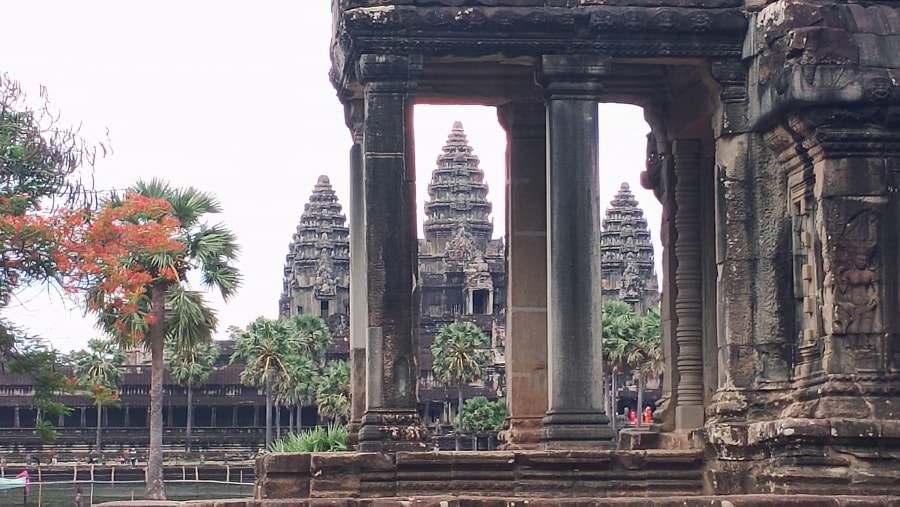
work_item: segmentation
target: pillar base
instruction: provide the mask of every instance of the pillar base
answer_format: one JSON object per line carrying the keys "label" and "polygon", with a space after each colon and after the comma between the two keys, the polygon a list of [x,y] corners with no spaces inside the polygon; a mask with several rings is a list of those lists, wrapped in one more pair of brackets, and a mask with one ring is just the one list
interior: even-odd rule
{"label": "pillar base", "polygon": [[508,423],[509,429],[502,431],[500,437],[504,442],[499,447],[500,450],[533,450],[538,448],[540,441],[540,432],[542,425],[542,417],[521,417],[519,418],[509,418]]}
{"label": "pillar base", "polygon": [[362,419],[358,436],[359,442],[359,451],[364,452],[371,452],[394,453],[400,451],[426,451],[426,441],[427,431],[415,410],[405,410],[377,409],[375,410],[367,410]]}
{"label": "pillar base", "polygon": [[539,433],[540,437],[539,449],[544,450],[602,449],[614,448],[613,441],[615,434],[610,425],[610,420],[604,412],[570,412],[550,411],[543,419],[543,426]]}
{"label": "pillar base", "polygon": [[704,409],[702,406],[694,405],[690,405],[686,406],[676,406],[675,413],[675,430],[692,430],[700,428],[704,425]]}

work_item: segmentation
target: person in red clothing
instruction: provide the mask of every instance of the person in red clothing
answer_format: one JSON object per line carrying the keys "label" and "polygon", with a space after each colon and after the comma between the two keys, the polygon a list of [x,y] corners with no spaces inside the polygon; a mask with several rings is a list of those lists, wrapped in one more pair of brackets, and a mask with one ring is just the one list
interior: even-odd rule
{"label": "person in red clothing", "polygon": [[632,425],[636,425],[637,423],[637,417],[636,412],[627,408],[626,407],[627,414],[628,424]]}
{"label": "person in red clothing", "polygon": [[648,425],[652,424],[652,411],[650,407],[649,406],[644,409],[642,416],[642,424],[644,424]]}

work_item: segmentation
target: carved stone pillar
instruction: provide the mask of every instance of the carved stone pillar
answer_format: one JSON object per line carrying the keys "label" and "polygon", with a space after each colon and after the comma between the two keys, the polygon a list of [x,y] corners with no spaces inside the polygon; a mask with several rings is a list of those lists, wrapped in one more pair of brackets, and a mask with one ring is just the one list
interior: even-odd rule
{"label": "carved stone pillar", "polygon": [[540,433],[541,447],[547,449],[569,449],[610,446],[614,435],[603,405],[601,290],[599,185],[597,152],[598,142],[597,95],[601,87],[599,80],[608,70],[606,62],[598,57],[552,55],[542,57],[541,76],[547,90],[548,146],[548,285],[548,408]]}
{"label": "carved stone pillar", "polygon": [[368,347],[367,403],[359,434],[359,448],[363,451],[388,452],[424,449],[425,429],[417,413],[417,368],[419,307],[415,196],[415,176],[413,155],[411,90],[422,67],[422,57],[366,54],[359,58],[357,75],[365,90],[363,158],[365,190],[365,227],[368,327],[368,338],[378,340],[380,346],[374,350]]}
{"label": "carved stone pillar", "polygon": [[542,419],[547,411],[547,313],[546,128],[546,109],[543,103],[516,103],[500,107],[498,116],[507,134],[507,231],[507,263],[506,370],[508,415],[505,447],[509,449],[528,449],[537,447]]}
{"label": "carved stone pillar", "polygon": [[129,426],[130,428],[130,407],[126,405],[124,408],[124,427],[128,428]]}
{"label": "carved stone pillar", "polygon": [[675,140],[672,145],[675,174],[675,197],[676,207],[674,217],[675,236],[674,240],[675,266],[674,280],[676,292],[674,302],[675,331],[674,364],[676,371],[671,372],[675,386],[675,430],[686,430],[698,428],[704,423],[703,347],[702,340],[702,296],[700,171],[700,142],[696,140]]}
{"label": "carved stone pillar", "polygon": [[351,381],[350,418],[348,430],[348,444],[351,449],[358,444],[358,434],[366,405],[366,335],[368,327],[367,314],[367,279],[366,233],[365,180],[363,163],[364,117],[364,103],[360,100],[352,100],[345,105],[346,119],[352,135],[353,143],[350,153],[350,207],[349,211],[350,243],[350,271],[353,283],[350,284],[350,347]]}

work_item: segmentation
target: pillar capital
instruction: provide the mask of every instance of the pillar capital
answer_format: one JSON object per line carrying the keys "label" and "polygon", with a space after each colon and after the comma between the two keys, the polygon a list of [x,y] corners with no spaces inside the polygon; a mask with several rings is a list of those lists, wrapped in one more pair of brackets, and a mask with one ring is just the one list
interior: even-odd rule
{"label": "pillar capital", "polygon": [[497,108],[498,120],[501,125],[512,138],[544,138],[546,134],[546,108],[543,102],[517,102],[503,105]]}
{"label": "pillar capital", "polygon": [[543,55],[537,73],[537,79],[545,88],[550,99],[561,98],[592,100],[597,100],[599,93],[603,90],[602,78],[608,75],[611,70],[611,63],[608,58],[596,55]]}
{"label": "pillar capital", "polygon": [[364,54],[359,57],[357,65],[357,79],[365,86],[367,91],[373,90],[389,92],[397,92],[406,91],[414,88],[423,68],[423,60],[421,55],[400,55]]}

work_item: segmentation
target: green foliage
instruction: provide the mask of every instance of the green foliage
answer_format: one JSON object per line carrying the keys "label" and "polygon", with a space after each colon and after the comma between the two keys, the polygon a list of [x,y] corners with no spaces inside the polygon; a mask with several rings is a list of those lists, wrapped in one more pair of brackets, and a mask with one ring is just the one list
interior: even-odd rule
{"label": "green foliage", "polygon": [[183,343],[171,337],[165,343],[165,354],[164,363],[172,378],[176,383],[184,387],[194,387],[204,384],[214,369],[215,362],[219,354],[219,347],[211,338],[205,341]]}
{"label": "green foliage", "polygon": [[285,325],[294,336],[300,347],[298,353],[299,355],[307,357],[312,361],[316,363],[320,363],[331,344],[331,337],[329,329],[323,319],[317,316],[306,314],[294,316],[288,319]]}
{"label": "green foliage", "polygon": [[637,369],[643,374],[659,374],[662,365],[660,323],[659,313],[652,309],[642,316],[637,314],[630,304],[614,301],[606,301],[602,305],[603,351],[605,360],[616,369]]}
{"label": "green foliage", "polygon": [[350,366],[349,362],[341,360],[331,362],[326,365],[319,379],[316,395],[318,411],[320,416],[334,420],[346,420],[350,412]]}
{"label": "green foliage", "polygon": [[300,348],[295,338],[286,328],[284,322],[259,317],[244,330],[236,335],[235,349],[230,361],[231,363],[242,362],[247,365],[240,375],[241,382],[250,386],[262,387],[277,376],[282,375],[286,376],[288,369],[288,359]]}
{"label": "green foliage", "polygon": [[118,404],[118,397],[114,394],[124,375],[122,369],[126,357],[119,346],[108,340],[92,339],[88,343],[88,349],[76,352],[74,356],[74,369],[73,373],[78,386],[87,389],[96,406]]}
{"label": "green foliage", "polygon": [[465,401],[462,419],[462,428],[467,431],[480,432],[501,429],[507,416],[507,408],[505,399],[501,399],[492,402],[487,400],[487,398],[479,396]]}
{"label": "green foliage", "polygon": [[474,324],[467,322],[456,322],[441,328],[436,336],[431,348],[434,359],[433,370],[437,378],[447,383],[465,384],[481,379],[491,359],[489,338]]}
{"label": "green foliage", "polygon": [[70,414],[72,410],[54,399],[56,396],[73,392],[73,382],[62,373],[62,367],[58,353],[40,339],[26,336],[19,340],[13,350],[9,351],[6,366],[11,374],[31,376],[34,391],[33,402],[36,409],[35,429],[43,443],[50,443],[58,439],[58,433],[50,421]]}
{"label": "green foliage", "polygon": [[[0,72],[0,177],[0,216],[11,217],[36,216],[53,211],[41,207],[67,205],[89,207],[93,200],[93,193],[86,191],[82,184],[80,168],[92,166],[100,148],[105,155],[107,148],[104,144],[90,145],[81,138],[77,128],[67,128],[57,123],[59,116],[52,106],[45,90],[41,89],[40,100],[29,99],[19,83],[7,74]],[[9,231],[0,231],[0,310],[7,305],[16,289],[38,282],[51,281],[60,274],[54,254],[56,243],[52,238],[30,236],[27,242]],[[10,322],[0,319],[0,354],[6,354],[13,350],[16,337],[21,335]]]}
{"label": "green foliage", "polygon": [[347,427],[333,423],[325,427],[318,427],[298,433],[293,433],[275,442],[268,446],[267,452],[272,453],[305,452],[327,452],[346,451]]}

